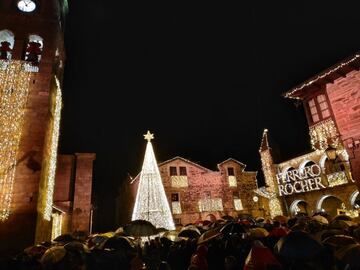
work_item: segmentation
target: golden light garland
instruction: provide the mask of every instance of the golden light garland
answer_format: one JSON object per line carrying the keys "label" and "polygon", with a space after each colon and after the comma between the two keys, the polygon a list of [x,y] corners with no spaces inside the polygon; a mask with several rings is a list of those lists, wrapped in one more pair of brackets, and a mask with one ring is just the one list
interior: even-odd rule
{"label": "golden light garland", "polygon": [[316,150],[316,149],[323,150],[327,149],[330,146],[337,148],[339,144],[339,134],[335,125],[335,124],[332,119],[329,119],[318,124],[310,127],[309,132],[311,140],[311,144],[313,149]]}
{"label": "golden light garland", "polygon": [[22,132],[22,126],[27,99],[29,91],[29,83],[31,74],[24,69],[24,61],[8,61],[0,60],[0,220],[3,221],[9,217],[10,213],[16,165],[16,160]]}
{"label": "golden light garland", "polygon": [[345,172],[341,171],[337,172],[330,174],[327,175],[327,179],[328,181],[329,187],[332,187],[342,185],[348,183],[348,180],[346,175]]}
{"label": "golden light garland", "polygon": [[51,240],[52,240],[61,235],[62,231],[62,214],[60,213],[53,213],[52,216],[52,223],[53,221],[52,227],[53,225]]}
{"label": "golden light garland", "polygon": [[179,188],[188,187],[188,180],[187,176],[180,175],[182,176],[171,176],[170,178],[171,182],[171,186],[174,187]]}
{"label": "golden light garland", "polygon": [[52,119],[50,129],[51,133],[50,138],[50,142],[47,155],[49,159],[49,163],[47,167],[46,166],[47,171],[46,192],[44,212],[43,214],[45,220],[51,220],[53,201],[53,195],[55,182],[55,178],[57,158],[58,142],[59,138],[60,124],[61,117],[62,99],[62,94],[59,80],[55,76],[55,82],[56,84],[54,104],[53,103]]}
{"label": "golden light garland", "polygon": [[265,182],[267,186],[266,190],[269,195],[269,202],[270,214],[272,218],[278,215],[282,215],[283,213],[280,201],[279,200],[276,195],[276,189],[274,175],[273,166],[273,162],[271,154],[269,148],[267,134],[268,130],[266,128],[263,133],[262,141],[262,145],[265,139],[267,148],[261,151],[261,148],[259,152],[260,152],[263,174],[264,172]]}
{"label": "golden light garland", "polygon": [[223,211],[223,207],[222,200],[221,198],[205,198],[207,199],[203,199],[199,200],[198,204],[199,208],[199,212],[204,212],[204,211],[208,212],[217,211]]}

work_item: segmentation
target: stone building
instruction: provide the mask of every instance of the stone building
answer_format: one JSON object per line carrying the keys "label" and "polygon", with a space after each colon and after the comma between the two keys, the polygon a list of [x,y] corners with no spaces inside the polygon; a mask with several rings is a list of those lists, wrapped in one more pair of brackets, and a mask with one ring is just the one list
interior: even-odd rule
{"label": "stone building", "polygon": [[[283,97],[299,100],[303,103],[309,127],[310,143],[312,151],[289,160],[275,163],[269,156],[271,156],[271,147],[268,143],[267,130],[264,132],[260,151],[266,183],[271,182],[274,187],[275,192],[263,187],[256,191],[266,199],[275,194],[280,201],[284,213],[294,214],[300,211],[310,214],[320,211],[325,211],[334,216],[339,213],[346,213],[350,215],[358,215],[359,202],[360,164],[360,55],[357,54],[335,65],[286,92]],[[267,163],[272,169],[267,171]]]}
{"label": "stone building", "polygon": [[[17,251],[36,242],[50,240],[54,233],[54,228],[59,233],[60,218],[52,218],[68,211],[71,212],[74,205],[76,209],[88,209],[88,206],[78,206],[79,203],[89,204],[88,198],[82,199],[76,195],[61,199],[71,200],[71,208],[65,209],[59,205],[53,204],[54,189],[65,184],[55,183],[57,159],[57,152],[62,104],[62,81],[65,56],[63,37],[63,30],[67,9],[67,0],[49,0],[45,1],[35,0],[1,0],[0,5],[0,137],[0,242],[7,245],[0,245],[0,252],[6,252]],[[91,181],[89,174],[83,173],[84,170],[92,172],[92,159],[80,154],[76,156],[76,171],[80,175],[76,179],[75,190],[71,189],[72,194],[82,187],[82,182]],[[85,187],[79,190],[88,189],[84,194],[89,194],[89,187]],[[62,166],[60,161],[59,169],[63,170]]]}
{"label": "stone building", "polygon": [[[158,164],[159,169],[169,204],[176,224],[184,224],[192,223],[198,220],[202,220],[214,218],[220,218],[225,215],[229,215],[236,217],[241,213],[245,213],[256,214],[257,209],[256,204],[253,200],[253,190],[257,188],[256,179],[256,172],[249,171],[245,171],[246,165],[236,160],[231,158],[219,164],[217,171],[213,171],[193,162],[181,157],[176,157]],[[139,178],[139,174],[131,182],[132,195],[130,199],[133,203],[128,204],[132,208],[136,194]]]}

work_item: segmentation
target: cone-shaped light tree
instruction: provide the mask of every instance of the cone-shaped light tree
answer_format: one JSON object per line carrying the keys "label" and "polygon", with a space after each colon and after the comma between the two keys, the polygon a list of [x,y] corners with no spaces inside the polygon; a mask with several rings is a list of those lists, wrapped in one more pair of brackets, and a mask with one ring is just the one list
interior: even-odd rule
{"label": "cone-shaped light tree", "polygon": [[132,220],[142,219],[150,222],[155,226],[159,228],[162,227],[173,231],[175,228],[169,205],[165,192],[160,174],[151,141],[155,137],[149,131],[143,137],[148,141],[147,144],[142,168],[134,207],[132,216]]}

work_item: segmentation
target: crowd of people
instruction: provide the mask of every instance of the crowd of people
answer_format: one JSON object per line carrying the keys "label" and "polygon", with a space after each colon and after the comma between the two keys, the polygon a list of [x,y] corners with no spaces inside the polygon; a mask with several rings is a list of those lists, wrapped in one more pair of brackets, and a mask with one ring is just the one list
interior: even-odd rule
{"label": "crowd of people", "polygon": [[252,270],[290,270],[302,269],[351,270],[360,269],[360,227],[357,221],[345,215],[340,215],[332,218],[320,213],[311,217],[301,214],[291,218],[280,216],[267,220],[260,218],[255,219],[250,216],[234,218],[229,217],[211,222],[207,220],[180,227],[175,231],[158,230],[158,234],[141,238],[128,235],[122,230],[106,233],[89,235],[79,232],[69,235],[62,235],[51,241],[28,247],[22,252],[11,258],[3,258],[0,263],[0,269],[81,270],[105,269],[158,270],[233,270],[237,269]]}

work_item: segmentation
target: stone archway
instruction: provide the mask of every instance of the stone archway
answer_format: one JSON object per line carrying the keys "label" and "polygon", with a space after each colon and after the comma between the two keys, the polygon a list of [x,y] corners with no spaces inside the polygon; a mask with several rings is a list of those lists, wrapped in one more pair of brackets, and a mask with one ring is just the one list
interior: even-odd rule
{"label": "stone archway", "polygon": [[303,213],[308,214],[308,203],[306,201],[302,200],[294,200],[291,204],[289,208],[291,217],[292,216],[294,216],[299,213]]}
{"label": "stone archway", "polygon": [[338,209],[342,209],[344,202],[340,199],[337,197],[333,195],[323,195],[319,200],[317,203],[316,208],[317,211],[320,212],[324,212],[328,213],[331,217],[335,217],[337,215],[337,211]]}
{"label": "stone archway", "polygon": [[357,190],[355,191],[351,194],[349,199],[350,201],[350,205],[351,205],[353,209],[360,209],[360,200],[359,191]]}

